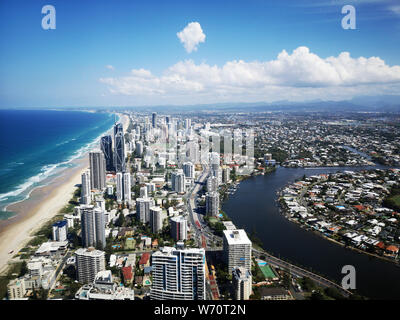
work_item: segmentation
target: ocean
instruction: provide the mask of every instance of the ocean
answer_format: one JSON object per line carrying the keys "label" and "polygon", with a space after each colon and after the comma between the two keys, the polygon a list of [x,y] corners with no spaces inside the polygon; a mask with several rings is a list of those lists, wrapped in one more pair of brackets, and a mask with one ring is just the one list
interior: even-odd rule
{"label": "ocean", "polygon": [[29,197],[30,192],[35,188],[46,184],[66,168],[74,165],[72,161],[83,155],[86,151],[94,146],[99,137],[111,129],[114,123],[114,115],[109,113],[98,113],[71,111],[34,110],[0,110],[0,216],[0,220],[8,219],[15,213],[7,211],[7,206],[13,203],[21,201]]}

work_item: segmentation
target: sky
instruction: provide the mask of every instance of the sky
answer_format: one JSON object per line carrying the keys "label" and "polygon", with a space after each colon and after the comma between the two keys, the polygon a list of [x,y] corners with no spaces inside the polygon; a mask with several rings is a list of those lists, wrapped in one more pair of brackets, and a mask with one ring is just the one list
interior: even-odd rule
{"label": "sky", "polygon": [[[274,101],[341,100],[366,95],[394,95],[400,93],[400,0],[323,0],[319,1],[289,0],[276,1],[258,0],[200,1],[180,0],[157,1],[93,0],[0,0],[0,108],[34,107],[122,106],[180,105]],[[341,13],[345,4],[355,7],[356,29],[344,29],[341,22],[348,12]],[[42,19],[48,14],[41,11],[46,4],[55,7],[55,29],[42,29]]]}

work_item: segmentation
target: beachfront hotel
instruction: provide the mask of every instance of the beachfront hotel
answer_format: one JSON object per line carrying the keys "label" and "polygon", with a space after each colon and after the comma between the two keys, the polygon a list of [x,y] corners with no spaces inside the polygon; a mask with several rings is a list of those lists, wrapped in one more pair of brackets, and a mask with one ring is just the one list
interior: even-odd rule
{"label": "beachfront hotel", "polygon": [[152,255],[152,273],[153,281],[149,297],[153,300],[205,300],[205,253],[204,249],[193,248],[180,250],[170,247],[164,247]]}
{"label": "beachfront hotel", "polygon": [[86,171],[82,173],[81,178],[82,185],[81,189],[81,193],[80,202],[82,204],[88,205],[92,202],[91,195],[90,175],[90,171],[88,170],[86,170]]}
{"label": "beachfront hotel", "polygon": [[247,236],[245,230],[241,229],[237,229],[235,230],[224,230],[223,245],[223,251],[226,263],[228,266],[228,270],[231,270],[236,267],[243,267],[250,271],[251,269],[251,259],[252,243]]}

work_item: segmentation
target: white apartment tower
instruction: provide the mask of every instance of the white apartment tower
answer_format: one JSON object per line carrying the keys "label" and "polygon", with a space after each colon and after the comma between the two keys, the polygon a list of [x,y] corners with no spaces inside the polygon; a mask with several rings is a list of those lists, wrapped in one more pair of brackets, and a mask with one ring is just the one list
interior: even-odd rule
{"label": "white apartment tower", "polygon": [[150,226],[153,234],[160,232],[163,226],[162,211],[163,210],[159,207],[151,207],[150,210]]}
{"label": "white apartment tower", "polygon": [[218,189],[219,184],[218,182],[218,178],[214,176],[209,176],[207,180],[207,191],[210,192],[216,192]]}
{"label": "white apartment tower", "polygon": [[150,221],[150,215],[151,199],[147,198],[137,198],[136,201],[136,218],[143,223],[151,222]]}
{"label": "white apartment tower", "polygon": [[238,300],[248,300],[250,296],[252,293],[252,276],[249,270],[247,270],[243,267],[237,267],[232,270],[232,278],[235,295],[235,299]]}
{"label": "white apartment tower", "polygon": [[186,178],[190,178],[194,179],[195,177],[195,167],[192,162],[187,162],[183,164],[183,171]]}
{"label": "white apartment tower", "polygon": [[252,242],[248,238],[246,232],[242,228],[237,230],[224,230],[223,245],[223,250],[226,264],[228,265],[228,270],[231,270],[236,267],[243,267],[247,270],[251,271],[251,260]]}
{"label": "white apartment tower", "polygon": [[178,193],[184,193],[185,191],[185,176],[182,170],[177,170],[179,171],[174,172],[171,174],[172,190]]}
{"label": "white apartment tower", "polygon": [[122,172],[117,172],[116,177],[116,197],[118,202],[122,202],[123,198],[123,176]]}
{"label": "white apartment tower", "polygon": [[92,205],[80,205],[81,218],[82,242],[84,247],[88,247],[100,245],[103,249],[106,243],[105,236],[105,216],[103,211],[101,208],[95,207]]}
{"label": "white apartment tower", "polygon": [[214,216],[214,217],[218,216],[219,212],[219,193],[217,192],[207,192],[206,195],[206,214],[210,216]]}
{"label": "white apartment tower", "polygon": [[92,247],[88,248],[80,248],[75,252],[76,264],[77,280],[82,283],[92,283],[95,279],[97,273],[105,270],[105,252],[103,251],[97,250]]}
{"label": "white apartment tower", "polygon": [[86,170],[88,171],[83,172],[81,176],[81,180],[82,184],[81,189],[81,194],[80,203],[83,204],[87,205],[91,203],[91,192],[90,175],[90,171]]}
{"label": "white apartment tower", "polygon": [[182,216],[177,216],[179,217],[175,217],[171,218],[170,222],[171,228],[171,235],[175,241],[186,240],[187,240],[187,228],[188,230],[187,224],[187,220]]}
{"label": "white apartment tower", "polygon": [[102,190],[106,188],[106,165],[105,158],[103,152],[99,151],[89,152],[90,168],[90,175],[91,181],[90,185],[92,189]]}
{"label": "white apartment tower", "polygon": [[205,300],[205,253],[204,249],[193,248],[180,250],[170,247],[164,247],[152,255],[152,271],[153,281],[149,297],[153,300]]}
{"label": "white apartment tower", "polygon": [[131,200],[131,177],[129,172],[125,172],[123,175],[123,191],[124,201],[126,202],[130,202]]}

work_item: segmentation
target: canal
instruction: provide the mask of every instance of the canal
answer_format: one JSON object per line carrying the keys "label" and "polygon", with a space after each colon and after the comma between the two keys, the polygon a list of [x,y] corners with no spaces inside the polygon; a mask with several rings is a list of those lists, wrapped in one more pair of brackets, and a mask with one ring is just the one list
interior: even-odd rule
{"label": "canal", "polygon": [[[374,299],[400,299],[400,267],[392,263],[354,251],[331,242],[309,231],[304,230],[298,225],[289,221],[280,213],[277,201],[277,191],[304,175],[308,176],[325,173],[331,173],[344,170],[355,171],[373,167],[319,168],[288,168],[278,167],[276,171],[270,174],[252,177],[241,182],[237,191],[224,202],[222,208],[233,221],[237,228],[243,228],[249,233],[255,231],[257,236],[263,243],[266,250],[281,258],[285,258],[294,263],[308,268],[340,283],[343,276],[341,272],[343,265],[353,265],[356,270],[356,289],[361,294]],[[379,165],[374,168],[385,168]]]}

